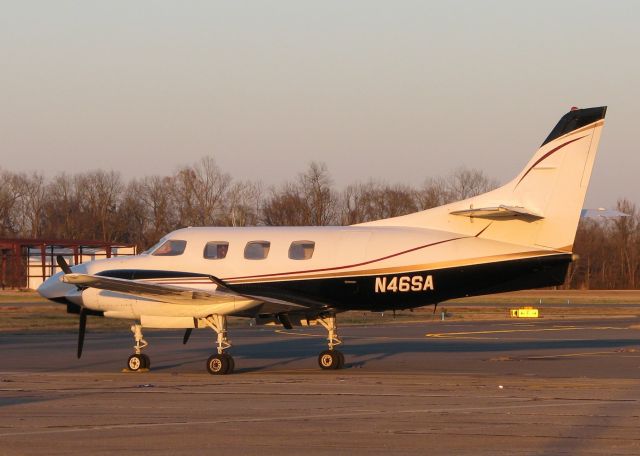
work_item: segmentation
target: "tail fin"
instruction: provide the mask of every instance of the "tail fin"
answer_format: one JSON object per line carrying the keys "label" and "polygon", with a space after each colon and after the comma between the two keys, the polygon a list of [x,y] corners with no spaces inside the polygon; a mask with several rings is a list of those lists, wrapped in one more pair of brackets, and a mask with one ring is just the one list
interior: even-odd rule
{"label": "tail fin", "polygon": [[563,116],[527,165],[515,179],[498,189],[458,202],[412,214],[363,224],[373,226],[409,226],[435,229],[465,234],[517,244],[536,246],[558,250],[571,251],[594,162],[606,112],[606,106],[586,109],[574,109]]}

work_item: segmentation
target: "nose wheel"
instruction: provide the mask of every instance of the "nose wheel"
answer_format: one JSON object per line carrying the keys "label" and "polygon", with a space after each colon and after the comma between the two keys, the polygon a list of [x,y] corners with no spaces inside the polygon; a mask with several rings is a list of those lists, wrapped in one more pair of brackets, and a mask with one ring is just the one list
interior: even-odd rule
{"label": "nose wheel", "polygon": [[150,358],[145,354],[133,354],[128,358],[127,365],[128,369],[132,371],[137,371],[141,369],[150,369]]}
{"label": "nose wheel", "polygon": [[134,335],[135,343],[134,347],[135,353],[128,358],[127,363],[127,368],[131,371],[137,372],[141,369],[150,369],[150,359],[148,355],[141,353],[142,349],[148,346],[148,343],[143,338],[141,325],[136,324],[130,327]]}

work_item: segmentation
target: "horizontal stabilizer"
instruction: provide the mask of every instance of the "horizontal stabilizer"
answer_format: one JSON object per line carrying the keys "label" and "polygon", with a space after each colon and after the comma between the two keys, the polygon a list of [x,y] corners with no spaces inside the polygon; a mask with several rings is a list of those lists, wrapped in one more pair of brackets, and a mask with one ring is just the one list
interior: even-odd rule
{"label": "horizontal stabilizer", "polygon": [[612,218],[627,217],[630,215],[616,210],[612,210],[603,208],[598,208],[596,209],[582,209],[581,214],[581,218]]}
{"label": "horizontal stabilizer", "polygon": [[514,206],[500,205],[495,207],[473,208],[462,210],[453,211],[449,214],[470,217],[485,218],[490,219],[512,217],[520,217],[532,219],[542,219],[544,217],[532,211],[520,206]]}

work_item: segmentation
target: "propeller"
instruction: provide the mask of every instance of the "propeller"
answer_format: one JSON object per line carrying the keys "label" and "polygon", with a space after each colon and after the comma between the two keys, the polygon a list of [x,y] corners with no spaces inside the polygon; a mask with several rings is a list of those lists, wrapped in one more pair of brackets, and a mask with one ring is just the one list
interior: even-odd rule
{"label": "propeller", "polygon": [[[79,318],[78,338],[77,353],[77,359],[81,358],[83,347],[86,329],[87,313],[84,307],[80,307]],[[65,275],[73,272],[65,259],[62,255],[56,255],[56,261],[58,265]],[[79,286],[77,290],[82,290]]]}
{"label": "propeller", "polygon": [[79,326],[78,339],[77,354],[77,358],[80,359],[82,354],[85,333],[86,327],[86,314],[84,308],[81,308],[79,316]]}
{"label": "propeller", "polygon": [[72,272],[71,268],[70,267],[62,255],[57,255],[56,257],[56,261],[61,270],[66,274],[68,274]]}
{"label": "propeller", "polygon": [[188,341],[192,332],[192,328],[187,328],[189,329],[186,329],[183,339],[183,345],[185,345]]}

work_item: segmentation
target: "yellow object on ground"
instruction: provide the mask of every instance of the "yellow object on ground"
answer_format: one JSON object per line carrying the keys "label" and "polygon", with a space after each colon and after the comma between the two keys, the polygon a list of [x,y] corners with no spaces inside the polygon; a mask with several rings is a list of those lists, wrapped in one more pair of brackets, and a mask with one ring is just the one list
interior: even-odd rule
{"label": "yellow object on ground", "polygon": [[524,307],[522,308],[514,309],[510,309],[510,316],[513,318],[539,318],[539,313],[538,309],[530,307]]}

